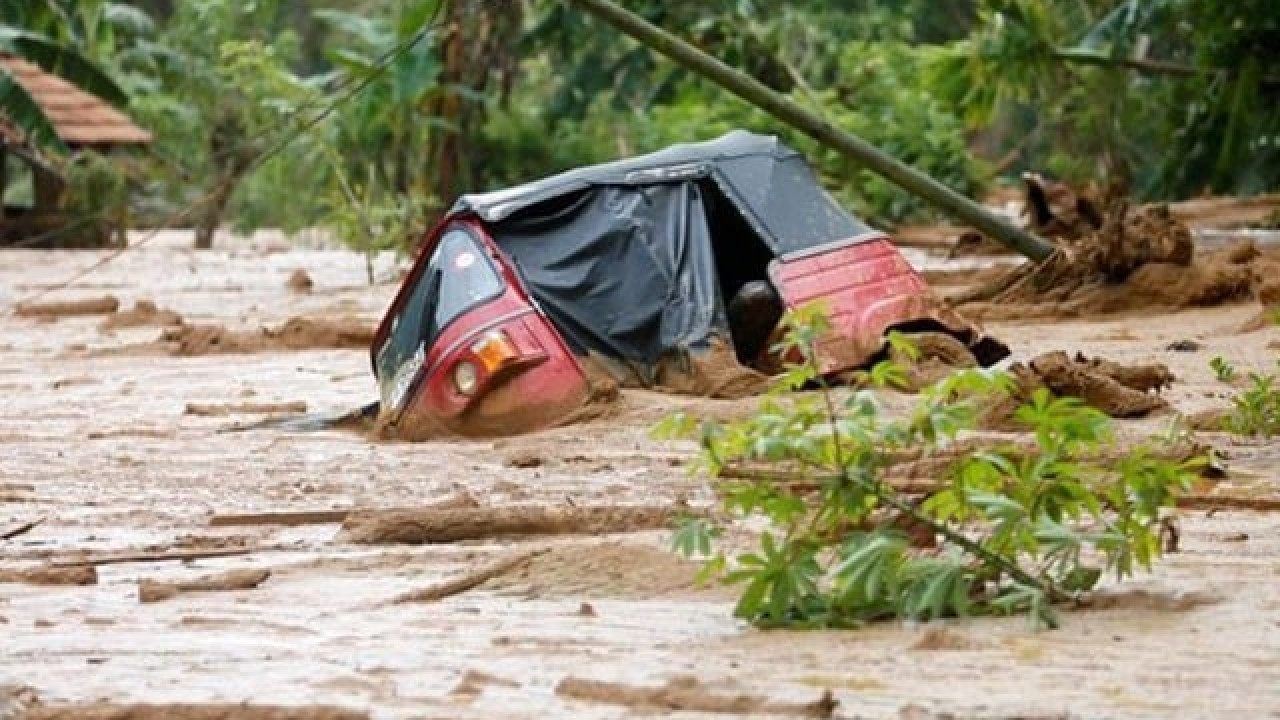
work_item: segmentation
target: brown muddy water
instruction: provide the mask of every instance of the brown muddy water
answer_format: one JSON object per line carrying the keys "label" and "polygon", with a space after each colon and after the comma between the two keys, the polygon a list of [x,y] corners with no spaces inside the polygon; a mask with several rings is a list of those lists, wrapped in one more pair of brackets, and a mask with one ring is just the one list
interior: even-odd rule
{"label": "brown muddy water", "polygon": [[[301,434],[272,429],[224,432],[275,407],[340,412],[376,397],[367,354],[359,348],[268,347],[249,353],[179,355],[158,340],[166,329],[142,320],[101,329],[102,316],[0,318],[0,532],[35,519],[44,523],[0,544],[0,568],[19,569],[149,551],[227,550],[225,557],[100,564],[95,585],[0,584],[0,685],[29,685],[44,702],[242,702],[341,705],[384,718],[602,718],[665,713],[557,688],[567,678],[657,687],[689,675],[710,692],[767,697],[756,716],[833,691],[839,717],[895,718],[909,705],[966,716],[1053,715],[1140,718],[1280,718],[1280,517],[1266,513],[1184,511],[1182,548],[1154,572],[1114,589],[1098,609],[1066,613],[1060,631],[1032,633],[1021,620],[977,619],[923,627],[889,623],[853,632],[760,632],[732,619],[732,594],[693,586],[691,568],[666,552],[666,532],[530,541],[481,541],[425,547],[355,546],[337,539],[338,524],[212,527],[211,515],[421,505],[465,490],[485,505],[709,504],[711,491],[679,465],[691,448],[648,439],[650,424],[677,408],[730,417],[750,409],[752,401],[711,401],[627,390],[616,412],[583,424],[518,438],[486,442],[372,443],[343,430]],[[278,240],[223,240],[219,250],[196,254],[179,232],[131,251],[73,286],[41,300],[71,301],[112,295],[125,311],[144,299],[193,323],[252,333],[285,326],[289,318],[347,318],[370,329],[395,290],[395,263],[382,257],[370,288],[361,257],[341,251],[289,248]],[[1059,348],[1123,361],[1168,363],[1179,379],[1166,396],[1184,413],[1225,405],[1226,395],[1207,365],[1218,354],[1245,370],[1273,367],[1280,331],[1235,332],[1257,309],[1235,306],[1150,317],[990,326],[1021,357]],[[98,252],[0,252],[0,306],[6,308],[96,262]],[[434,604],[389,604],[392,599],[526,549],[551,548],[515,572]],[[181,583],[226,571],[259,569],[271,574],[254,588],[178,595],[140,604],[139,580]],[[1251,491],[1275,494],[1277,447],[1219,440],[1237,466],[1252,472]],[[301,268],[313,281],[308,293],[289,288],[290,277]],[[1182,339],[1200,344],[1192,353],[1165,349]],[[219,413],[187,412],[190,405],[226,407]],[[1125,422],[1136,433],[1159,425]]]}

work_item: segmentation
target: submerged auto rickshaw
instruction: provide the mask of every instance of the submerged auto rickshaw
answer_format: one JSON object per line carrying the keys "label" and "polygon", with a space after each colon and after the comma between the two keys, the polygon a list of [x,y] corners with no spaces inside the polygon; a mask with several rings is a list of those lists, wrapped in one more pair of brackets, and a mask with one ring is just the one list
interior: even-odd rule
{"label": "submerged auto rickshaw", "polygon": [[427,232],[416,260],[379,326],[371,350],[383,421],[411,436],[443,433],[479,436],[525,432],[559,422],[587,402],[597,372],[624,386],[689,388],[716,394],[698,384],[671,381],[710,362],[762,367],[770,329],[782,310],[820,300],[828,310],[831,329],[816,349],[821,372],[833,376],[864,365],[883,351],[889,330],[945,332],[964,344],[983,366],[1007,357],[1008,349],[944,306],[895,247],[890,237],[856,219],[825,192],[802,157],[774,137],[736,131],[711,141],[673,146],[649,155],[578,169],[505,190],[461,197],[438,225]]}

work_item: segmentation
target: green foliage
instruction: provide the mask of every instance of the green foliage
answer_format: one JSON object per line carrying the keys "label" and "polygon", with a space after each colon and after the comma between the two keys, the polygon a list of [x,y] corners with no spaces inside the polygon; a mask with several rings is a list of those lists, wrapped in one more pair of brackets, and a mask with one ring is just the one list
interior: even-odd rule
{"label": "green foliage", "polygon": [[1216,356],[1211,359],[1209,364],[1214,373],[1217,380],[1221,382],[1228,383],[1232,382],[1236,376],[1236,370],[1230,363],[1220,356]]}
{"label": "green foliage", "polygon": [[[124,106],[139,88],[128,73],[138,55],[138,47],[155,29],[150,17],[133,6],[102,0],[32,0],[28,2],[9,2],[0,7],[0,52],[10,53],[29,61],[114,105]],[[25,90],[4,69],[0,70],[0,113],[22,130],[33,145],[62,154],[66,149],[42,110]]]}
{"label": "green foliage", "polygon": [[[152,18],[135,3],[100,0],[36,0],[0,4],[0,49],[20,52],[119,103],[128,94],[131,114],[157,136],[137,204],[154,221],[227,187],[198,223],[217,223],[223,206],[237,228],[331,226],[342,239],[364,249],[403,244],[408,228],[434,219],[459,190],[497,189],[571,167],[709,137],[737,126],[780,135],[812,159],[824,183],[844,204],[880,225],[933,218],[927,206],[895,187],[562,2],[485,4],[456,17],[442,0],[361,0],[355,3],[210,0],[172,3]],[[979,195],[990,175],[1037,169],[1070,181],[1129,179],[1141,194],[1157,197],[1280,187],[1280,94],[1280,23],[1268,0],[1216,4],[1207,0],[1082,0],[1066,4],[1029,0],[903,0],[683,3],[637,0],[626,6],[964,194]],[[0,72],[5,115],[51,147],[52,132],[27,94]],[[328,104],[333,115],[260,168],[250,160]]]}
{"label": "green foliage", "polygon": [[[490,112],[478,142],[480,154],[487,159],[482,175],[481,188],[496,189],[526,182],[541,176],[583,165],[606,161],[635,151],[629,127],[621,125],[621,119],[611,113],[603,99],[585,121],[577,123],[555,118],[541,101],[536,79],[526,87],[515,89],[507,109]],[[536,66],[529,69],[532,77],[544,77],[551,73],[548,69]]]}
{"label": "green foliage", "polygon": [[[710,558],[707,570],[743,587],[735,614],[761,626],[843,627],[891,617],[925,619],[951,615],[1027,613],[1035,625],[1054,625],[1053,604],[1092,589],[1105,574],[1122,579],[1151,566],[1160,554],[1160,514],[1190,482],[1198,465],[1160,459],[1158,438],[1115,459],[1102,453],[1115,443],[1109,418],[1079,401],[1038,392],[1014,416],[1034,437],[1033,448],[995,443],[977,451],[957,452],[935,491],[920,505],[898,492],[890,482],[894,457],[908,453],[944,458],[962,434],[974,427],[979,409],[1012,387],[1012,379],[1001,373],[975,370],[956,373],[923,393],[916,407],[902,419],[885,416],[873,390],[838,392],[822,386],[812,359],[815,340],[824,332],[821,308],[807,308],[787,316],[787,345],[806,359],[790,367],[753,417],[737,423],[703,423],[682,414],[667,419],[655,430],[659,436],[697,439],[702,449],[693,467],[713,476],[726,513],[732,518],[763,517],[770,523],[757,548],[731,558],[711,548],[715,530],[704,524],[686,523],[676,535],[677,550]],[[903,519],[925,528],[940,542],[936,551],[918,552],[900,529]],[[866,374],[875,387],[890,386],[902,371],[882,362]],[[782,393],[816,384],[820,391],[797,396]],[[908,341],[897,336],[890,341],[901,348]]]}
{"label": "green foliage", "polygon": [[[839,56],[839,83],[820,90],[794,89],[790,98],[815,110],[837,126],[858,135],[919,170],[962,193],[973,195],[979,190],[980,168],[967,150],[961,119],[915,80],[920,71],[920,52],[901,43],[848,43]],[[925,203],[800,132],[784,127],[763,112],[702,82],[684,82],[670,102],[655,107],[636,122],[636,134],[642,149],[654,149],[671,143],[708,138],[738,127],[778,134],[808,157],[824,182],[844,204],[876,222],[891,224],[930,217]]]}
{"label": "green foliage", "polygon": [[121,162],[96,152],[82,152],[71,158],[63,167],[66,184],[61,198],[62,208],[72,219],[89,219],[104,218],[121,221],[128,213],[128,178]]}
{"label": "green foliage", "polygon": [[6,70],[0,68],[0,95],[3,99],[2,111],[5,117],[24,133],[27,138],[35,145],[48,148],[66,149],[48,117],[27,90]]}
{"label": "green foliage", "polygon": [[[1232,397],[1232,408],[1225,420],[1225,429],[1233,434],[1270,438],[1280,434],[1280,382],[1276,375],[1251,372],[1245,377],[1246,385]],[[1220,358],[1216,357],[1210,362],[1217,377],[1221,382],[1232,383],[1237,379],[1235,369]],[[1280,360],[1276,367],[1280,371]]]}
{"label": "green foliage", "polygon": [[1227,4],[1198,0],[1165,0],[1166,13],[1154,15],[1152,23],[1136,28],[1180,49],[1188,64],[1208,70],[1176,87],[1170,102],[1162,109],[1170,143],[1151,188],[1158,194],[1197,192],[1207,187],[1221,192],[1254,193],[1280,185],[1280,116],[1273,110],[1280,99],[1280,60],[1273,49],[1280,43],[1280,16],[1271,0],[1244,0]]}
{"label": "green foliage", "polygon": [[157,81],[154,91],[139,98],[134,114],[156,133],[155,156],[148,186],[161,189],[164,196],[156,220],[164,220],[178,209],[198,208],[191,220],[197,228],[197,244],[207,243],[229,208],[240,231],[268,223],[294,230],[317,220],[311,149],[304,143],[291,144],[288,155],[273,157],[268,167],[257,166],[265,153],[290,136],[297,136],[302,119],[327,100],[317,87],[289,69],[298,56],[300,41],[291,32],[274,30],[273,21],[281,11],[278,1],[245,3],[229,0],[179,4],[165,25],[160,40],[164,49],[149,56]]}
{"label": "green foliage", "polygon": [[[209,212],[197,220],[206,228],[217,224],[225,205],[236,230],[246,232],[267,225],[293,231],[316,225],[328,227],[342,242],[367,253],[406,245],[405,238],[422,230],[424,207],[432,200],[422,176],[428,167],[419,160],[432,120],[420,114],[424,97],[437,89],[434,48],[428,34],[409,44],[430,16],[434,2],[403,3],[395,14],[380,12],[372,16],[322,8],[304,10],[310,32],[330,38],[336,48],[325,57],[326,73],[303,77],[293,67],[316,64],[316,57],[305,54],[315,39],[298,37],[287,22],[295,12],[277,1],[246,3],[211,0],[179,5],[165,24],[156,50],[147,59],[157,83],[139,102],[136,113],[158,138],[150,185],[166,195],[157,215],[162,218],[193,202],[202,202]],[[288,145],[259,165],[259,159],[288,139]]]}
{"label": "green foliage", "polygon": [[64,46],[75,49],[100,67],[112,68],[117,55],[130,50],[137,40],[150,37],[155,32],[155,23],[145,10],[126,3],[106,0],[31,0],[27,2],[7,3],[0,10],[0,23],[23,28],[53,40]]}
{"label": "green foliage", "polygon": [[[104,71],[69,42],[45,31],[56,32],[68,24],[49,4],[35,3],[26,8],[7,8],[0,16],[0,53],[15,55],[61,77],[110,103],[122,105],[128,101],[124,93]],[[45,112],[25,88],[17,82],[7,68],[0,67],[0,113],[36,146],[57,151],[67,150]]]}
{"label": "green foliage", "polygon": [[235,194],[233,208],[236,229],[246,231],[268,223],[293,231],[314,222],[318,214],[315,190],[300,194],[296,178],[316,174],[316,148],[312,137],[302,137],[287,148],[288,155],[272,158],[252,177],[245,176],[259,157],[299,130],[309,111],[325,102],[323,92],[289,70],[290,45],[253,40],[227,40],[221,44],[210,88],[220,88],[221,99],[193,119],[209,148],[208,159],[216,182],[244,182],[244,191]]}
{"label": "green foliage", "polygon": [[59,163],[59,169],[65,182],[59,201],[59,209],[67,221],[67,227],[59,232],[58,242],[70,245],[95,244],[114,240],[121,245],[126,243],[124,232],[129,226],[130,172],[134,158],[123,153],[111,157],[94,151],[81,151]]}
{"label": "green foliage", "polygon": [[364,254],[366,259],[367,280],[371,285],[374,281],[372,258],[380,252],[389,250],[403,251],[409,248],[412,240],[426,225],[427,212],[425,207],[390,193],[387,188],[377,182],[375,169],[371,164],[361,182],[351,182],[340,164],[336,162],[332,165],[333,181],[340,194],[327,198],[327,212],[324,223],[334,234],[336,238],[347,246]]}
{"label": "green foliage", "polygon": [[1270,49],[1280,42],[1280,22],[1270,0],[1223,4],[1204,0],[1085,0],[1075,3],[1044,3],[1037,0],[983,0],[974,32],[962,41],[936,49],[927,82],[964,111],[969,123],[999,144],[1016,147],[1023,157],[1012,169],[1030,166],[1076,182],[1119,179],[1131,183],[1137,193],[1154,198],[1178,198],[1211,190],[1249,194],[1280,184],[1276,160],[1280,155],[1280,118],[1272,109],[1280,95],[1280,62]]}
{"label": "green foliage", "polygon": [[[528,83],[517,87],[512,110],[496,114],[485,132],[487,148],[524,151],[517,154],[484,152],[483,187],[494,187],[575,165],[711,137],[739,127],[782,136],[816,162],[823,182],[846,204],[868,218],[887,224],[930,217],[923,203],[717,87],[703,81],[564,4],[552,3],[532,23],[526,36]],[[678,4],[650,0],[627,4],[627,8],[687,38],[731,64],[964,193],[978,192],[981,169],[970,157],[961,120],[918,81],[920,52],[910,44],[921,36],[945,35],[937,26],[937,3],[912,3],[911,13],[891,2],[869,2],[855,10],[832,0],[774,3]],[[955,19],[970,17],[966,0],[939,3]],[[488,170],[496,163],[502,169],[495,175]],[[532,121],[538,117],[545,123],[540,130]]]}
{"label": "green foliage", "polygon": [[334,69],[325,80],[329,87],[344,87],[367,82],[368,86],[337,109],[337,117],[326,129],[328,141],[346,162],[346,173],[365,176],[371,169],[378,185],[391,192],[428,191],[423,176],[427,168],[422,160],[429,132],[439,124],[435,119],[423,116],[421,110],[429,95],[439,90],[440,61],[433,46],[436,35],[430,33],[415,39],[436,8],[435,1],[405,4],[382,16],[366,17],[352,12],[329,10],[315,13],[334,33],[335,48],[327,55]]}

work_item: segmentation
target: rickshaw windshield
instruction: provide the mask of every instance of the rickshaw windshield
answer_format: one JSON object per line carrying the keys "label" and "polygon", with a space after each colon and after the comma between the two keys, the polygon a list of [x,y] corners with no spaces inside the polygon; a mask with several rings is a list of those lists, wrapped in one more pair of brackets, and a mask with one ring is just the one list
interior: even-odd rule
{"label": "rickshaw windshield", "polygon": [[504,289],[503,281],[482,247],[466,230],[455,226],[444,233],[424,268],[408,298],[392,322],[391,332],[378,354],[377,366],[380,383],[384,386],[383,401],[392,406],[398,405],[409,384],[425,360],[426,352],[445,328],[462,314],[478,305],[498,297]]}

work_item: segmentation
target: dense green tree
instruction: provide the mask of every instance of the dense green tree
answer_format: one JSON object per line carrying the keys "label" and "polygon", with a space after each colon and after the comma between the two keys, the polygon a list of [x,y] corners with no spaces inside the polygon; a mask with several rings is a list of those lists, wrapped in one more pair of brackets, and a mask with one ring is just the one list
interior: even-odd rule
{"label": "dense green tree", "polygon": [[[35,0],[4,5],[0,20],[106,70],[135,100],[130,110],[157,135],[144,199],[177,209],[204,199],[194,220],[204,245],[218,224],[231,219],[238,227],[327,225],[360,248],[401,243],[463,192],[500,187],[578,165],[710,136],[735,126],[781,134],[813,159],[830,188],[848,204],[882,224],[929,217],[924,204],[556,0],[317,0],[310,2]],[[1269,50],[1280,45],[1273,0],[1221,4],[1205,0],[858,0],[668,2],[633,0],[630,8],[960,191],[978,195],[987,180],[1030,168],[1078,182],[1125,180],[1144,197],[1171,198],[1202,192],[1252,192],[1280,187],[1280,58]],[[292,135],[287,147],[262,164],[262,153]],[[36,42],[5,33],[3,49]]]}
{"label": "dense green tree", "polygon": [[158,178],[168,186],[172,200],[195,207],[196,247],[208,248],[232,200],[261,156],[282,134],[307,96],[306,84],[289,69],[297,49],[297,38],[289,29],[278,29],[283,6],[279,1],[204,0],[177,4],[159,39],[163,47],[153,55],[158,83],[153,92],[139,98],[138,110],[158,133],[157,152],[161,160]]}
{"label": "dense green tree", "polygon": [[1269,0],[1225,4],[1199,0],[1092,0],[1051,5],[1030,0],[984,0],[975,32],[963,40],[936,51],[929,81],[951,105],[963,109],[972,127],[986,127],[993,147],[1019,150],[1024,164],[1045,166],[1070,180],[1123,180],[1144,196],[1166,198],[1208,191],[1255,192],[1280,185],[1276,141],[1280,128],[1280,115],[1274,111],[1280,90],[1280,58],[1270,48],[1280,47],[1280,18]]}
{"label": "dense green tree", "polygon": [[[963,127],[956,113],[940,103],[919,83],[918,20],[933,19],[925,3],[912,3],[920,12],[905,14],[888,3],[870,2],[851,13],[845,3],[817,0],[789,3],[756,3],[746,0],[697,5],[654,2],[628,3],[628,8],[679,34],[770,87],[784,93],[963,192],[974,192],[979,186],[979,168],[966,149]],[[814,158],[828,183],[847,203],[884,224],[920,216],[924,204],[714,86],[698,79],[561,3],[551,3],[527,38],[564,69],[551,83],[555,89],[547,103],[548,123],[589,126],[606,114],[619,126],[609,149],[650,150],[669,143],[704,138],[737,126],[780,134]],[[967,16],[971,5],[958,1],[945,6]]]}

